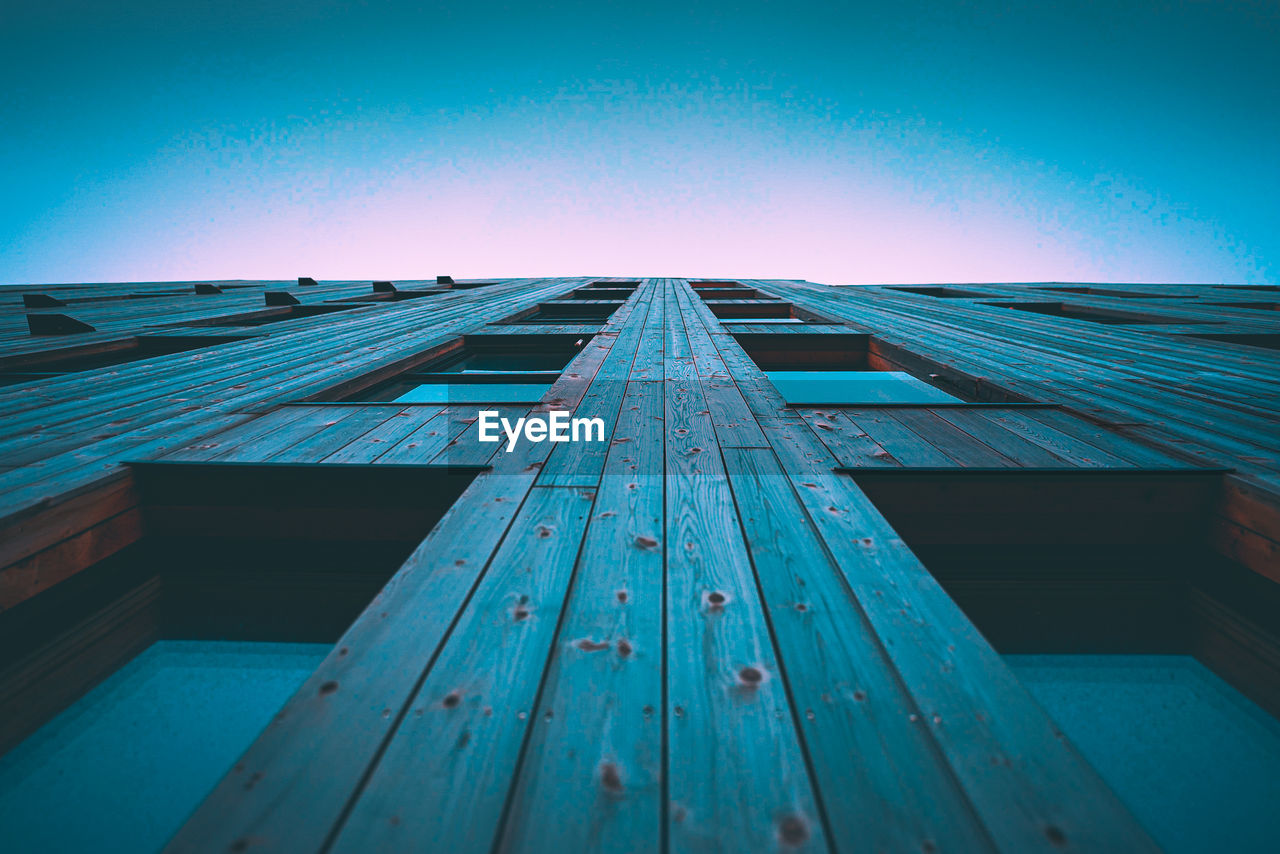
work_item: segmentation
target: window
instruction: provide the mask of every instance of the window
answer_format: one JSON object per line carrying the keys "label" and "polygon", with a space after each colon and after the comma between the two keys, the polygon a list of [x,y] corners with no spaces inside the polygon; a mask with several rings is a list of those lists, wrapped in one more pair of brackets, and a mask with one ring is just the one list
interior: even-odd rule
{"label": "window", "polygon": [[1185,336],[1204,340],[1253,347],[1276,350],[1280,350],[1280,334],[1270,333],[1243,333],[1239,334],[1223,333],[1221,334],[1201,334]]}
{"label": "window", "polygon": [[1087,295],[1092,295],[1118,298],[1151,299],[1195,299],[1196,295],[1157,294],[1100,288],[1084,286],[1041,286],[1033,289],[1039,290]]}
{"label": "window", "polygon": [[705,301],[714,300],[755,299],[775,300],[780,298],[764,293],[755,289],[740,286],[728,287],[719,287],[697,286],[694,291]]}
{"label": "window", "polygon": [[135,467],[146,537],[0,613],[0,754],[0,824],[8,851],[75,851],[111,849],[157,852],[307,677],[476,474],[476,470],[394,466],[291,466],[146,463]]}
{"label": "window", "polygon": [[1049,474],[1019,467],[998,473],[890,471],[886,469],[846,471],[1061,728],[1167,851],[1268,850],[1280,826],[1271,795],[1280,785],[1280,704],[1280,591],[1273,582],[1219,555],[1210,545],[1209,523],[1221,474],[1188,466],[1181,471],[1101,470]]}
{"label": "window", "polygon": [[1271,292],[1280,292],[1280,286],[1274,285],[1222,285],[1217,287],[1228,290],[1241,290]]}
{"label": "window", "polygon": [[1274,794],[1280,786],[1280,724],[1192,656],[1183,655],[1011,655],[1005,660],[1058,726],[1127,805],[1165,851],[1176,854],[1215,850],[1270,851],[1280,830],[1280,816],[1274,808]]}
{"label": "window", "polygon": [[738,323],[785,323],[832,324],[834,321],[810,311],[799,308],[790,303],[771,297],[746,300],[729,300],[707,299],[706,304],[717,318]]}
{"label": "window", "polygon": [[734,336],[762,370],[789,405],[852,405],[961,403],[962,399],[921,379],[902,365],[890,361],[872,348],[870,335],[861,334],[791,334],[783,336],[747,333]]}
{"label": "window", "polygon": [[912,287],[889,287],[888,290],[939,298],[966,298],[990,296],[987,294],[948,287],[924,286],[914,286]]}
{"label": "window", "polygon": [[1105,324],[1120,325],[1184,324],[1199,323],[1203,321],[1165,315],[1146,313],[1121,311],[1060,303],[1006,303],[984,303],[984,305]]}
{"label": "window", "polygon": [[1207,304],[1221,307],[1273,311],[1280,311],[1280,303],[1274,302],[1237,302],[1231,303],[1217,302]]}
{"label": "window", "polygon": [[332,313],[350,310],[359,307],[352,305],[289,305],[204,321],[190,322],[184,325],[254,327],[290,320],[314,317]]}
{"label": "window", "polygon": [[188,336],[138,336],[127,340],[58,350],[44,353],[0,359],[0,385],[10,385],[151,359],[242,340],[242,337]]}
{"label": "window", "polygon": [[931,403],[957,403],[959,399],[927,384],[904,372],[890,371],[839,371],[827,370],[805,371],[775,371],[766,371],[770,380],[790,405],[822,404]]}
{"label": "window", "polygon": [[508,317],[499,322],[503,324],[542,324],[579,325],[585,323],[597,323],[606,321],[623,303],[616,300],[565,299],[540,303],[535,307]]}
{"label": "window", "polygon": [[344,401],[439,404],[446,403],[537,403],[590,338],[572,335],[475,335],[459,339],[427,358],[423,363],[367,388],[344,397]]}

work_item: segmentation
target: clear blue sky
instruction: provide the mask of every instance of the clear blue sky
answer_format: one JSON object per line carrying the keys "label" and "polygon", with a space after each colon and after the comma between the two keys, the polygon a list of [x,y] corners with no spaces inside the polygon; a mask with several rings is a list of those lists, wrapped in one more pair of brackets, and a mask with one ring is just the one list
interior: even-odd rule
{"label": "clear blue sky", "polygon": [[319,278],[585,274],[799,277],[828,282],[1046,280],[1275,282],[1280,276],[1280,7],[1273,2],[866,3],[745,2],[380,3],[130,0],[108,3],[0,0],[0,282],[78,281],[315,276]]}

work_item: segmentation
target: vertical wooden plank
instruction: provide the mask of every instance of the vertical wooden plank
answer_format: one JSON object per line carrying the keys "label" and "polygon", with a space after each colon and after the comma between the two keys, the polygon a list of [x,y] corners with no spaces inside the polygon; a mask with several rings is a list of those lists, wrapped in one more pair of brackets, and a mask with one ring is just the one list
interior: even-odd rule
{"label": "vertical wooden plank", "polygon": [[229,851],[319,852],[359,787],[360,782],[416,690],[418,679],[425,672],[532,486],[532,475],[481,476],[472,484],[271,723],[165,848],[166,852]]}
{"label": "vertical wooden plank", "polygon": [[329,849],[335,854],[381,850],[485,851],[493,843],[525,732],[528,727],[595,493],[587,489],[535,487],[416,695]]}
{"label": "vertical wooden plank", "polygon": [[[667,639],[669,800],[667,822],[670,851],[750,851],[774,849],[784,843],[798,850],[825,850],[825,834],[763,614],[705,401],[690,367],[678,359],[673,363],[678,375],[666,383],[666,447]],[[666,342],[677,353],[689,352],[682,331],[669,327]]]}
{"label": "vertical wooden plank", "polygon": [[726,464],[757,578],[775,636],[784,673],[825,810],[834,849],[841,851],[991,850],[991,843],[969,804],[876,637],[822,543],[771,449],[732,449],[725,452]]}
{"label": "vertical wooden plank", "polygon": [[606,851],[627,852],[656,848],[661,836],[663,612],[663,497],[661,416],[663,409],[662,382],[630,383],[579,559],[575,583],[552,654],[550,670],[513,791],[500,849],[510,851]]}
{"label": "vertical wooden plank", "polygon": [[372,462],[423,424],[442,411],[443,407],[411,406],[398,411],[391,409],[384,410],[387,416],[382,423],[326,456],[322,462],[333,463],[365,464]]}

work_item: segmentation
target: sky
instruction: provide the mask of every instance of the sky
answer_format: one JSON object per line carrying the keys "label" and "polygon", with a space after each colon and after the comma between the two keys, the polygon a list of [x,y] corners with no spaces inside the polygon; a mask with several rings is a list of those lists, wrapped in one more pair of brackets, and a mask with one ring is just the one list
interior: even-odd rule
{"label": "sky", "polygon": [[591,275],[801,278],[828,283],[1034,281],[1277,283],[1280,273],[1280,6],[1273,2],[984,2],[605,2],[324,2],[0,0],[0,283],[314,277],[321,279]]}

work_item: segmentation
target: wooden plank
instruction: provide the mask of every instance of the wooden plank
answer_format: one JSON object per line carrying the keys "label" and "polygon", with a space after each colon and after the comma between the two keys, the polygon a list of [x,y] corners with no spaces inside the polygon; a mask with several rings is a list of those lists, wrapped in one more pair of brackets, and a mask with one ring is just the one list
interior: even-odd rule
{"label": "wooden plank", "polygon": [[[732,504],[732,494],[718,454],[708,452],[716,440],[704,398],[686,375],[667,380],[666,511],[667,572],[668,836],[671,851],[702,850],[746,851],[772,849],[783,837],[798,850],[822,850],[827,842],[764,616]],[[682,331],[669,328],[666,343],[677,353],[689,352]]]}
{"label": "wooden plank", "polygon": [[928,442],[962,467],[1002,467],[1015,465],[1013,461],[972,436],[966,433],[927,408],[895,408],[884,413],[919,435],[927,437]]}
{"label": "wooden plank", "polygon": [[828,554],[771,450],[735,449],[725,451],[726,463],[757,577],[777,643],[796,718],[803,733],[836,851],[992,850],[991,843],[927,729],[919,725],[920,712],[905,691],[872,630]]}
{"label": "wooden plank", "polygon": [[[166,852],[249,850],[251,846],[286,852],[314,852],[322,848],[401,715],[406,714],[421,675],[425,673],[513,520],[533,482],[532,475],[480,476],[446,515],[310,677],[165,848]],[[314,737],[340,724],[341,738]]]}
{"label": "wooden plank", "polygon": [[329,850],[335,852],[379,850],[486,850],[492,845],[527,728],[538,718],[539,688],[594,496],[591,490],[534,488],[500,549],[412,701]]}
{"label": "wooden plank", "polygon": [[838,567],[874,629],[920,713],[918,723],[930,732],[998,849],[1012,851],[1056,851],[1067,845],[1083,849],[1157,851],[1150,839],[1087,762],[1065,740],[995,652],[848,477],[809,472],[795,488]]}
{"label": "wooden plank", "polygon": [[551,666],[511,798],[499,849],[513,851],[630,851],[655,846],[662,834],[663,704],[663,513],[662,440],[650,441],[653,419],[662,417],[662,382],[642,382],[629,385],[578,563],[577,577],[552,654]]}
{"label": "wooden plank", "polygon": [[859,430],[865,433],[904,467],[925,466],[957,466],[955,461],[933,445],[928,439],[911,429],[892,415],[889,410],[877,410],[861,409],[857,413],[845,412],[845,416]]}
{"label": "wooden plank", "polygon": [[443,407],[426,407],[416,406],[397,411],[383,409],[384,421],[318,460],[327,463],[371,463],[443,410]]}

